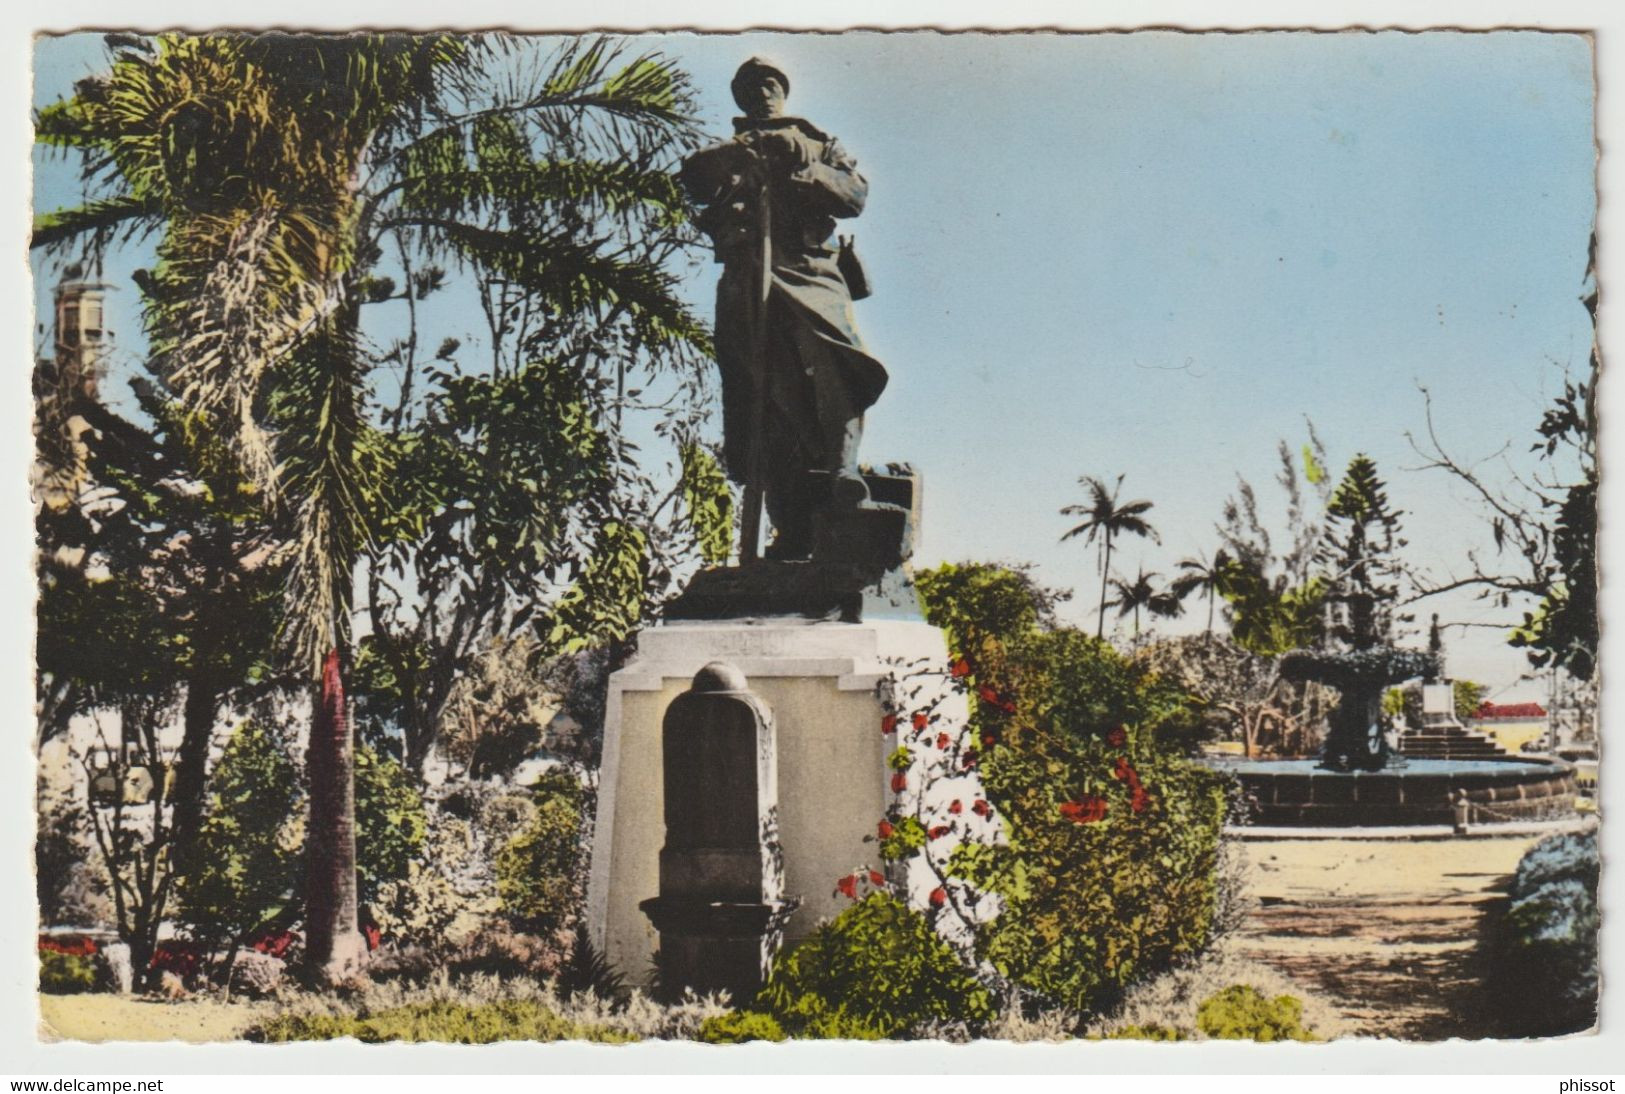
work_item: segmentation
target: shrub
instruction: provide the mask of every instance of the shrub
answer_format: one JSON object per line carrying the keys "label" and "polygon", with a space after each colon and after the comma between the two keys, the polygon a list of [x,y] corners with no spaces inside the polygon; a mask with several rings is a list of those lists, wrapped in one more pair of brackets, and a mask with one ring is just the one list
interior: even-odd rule
{"label": "shrub", "polygon": [[1224,778],[1169,753],[1165,739],[1198,723],[1188,696],[1094,637],[1052,624],[1049,609],[1056,599],[1021,573],[979,563],[933,570],[920,583],[928,620],[947,629],[958,660],[953,672],[970,690],[981,753],[973,758],[1008,840],[1002,845],[963,844],[955,853],[950,871],[974,888],[1002,898],[1002,912],[977,930],[976,953],[1002,975],[1061,1009],[1085,1013],[1110,1005],[1130,985],[1201,951],[1213,937],[1221,908],[1220,837],[1228,805]]}
{"label": "shrub", "polygon": [[362,1015],[322,1014],[295,1014],[276,1017],[255,1033],[253,1039],[271,1042],[326,1040],[349,1037],[370,1043],[395,1041],[482,1044],[504,1041],[551,1041],[574,1040],[621,1043],[637,1040],[633,1034],[568,1020],[538,1001],[523,999],[511,999],[469,1006],[452,1000],[427,1000]]}
{"label": "shrub", "polygon": [[1006,977],[1063,1007],[1084,1013],[1115,1003],[1127,986],[1201,951],[1212,939],[1220,903],[1220,838],[1228,804],[1223,777],[1160,750],[1155,727],[1182,712],[1179,702],[1104,642],[1071,630],[1033,634],[1011,650],[1013,708],[984,727],[983,783],[1007,825],[1007,846],[963,848],[955,857],[955,873],[1005,899],[1004,911],[979,932],[978,953]]}
{"label": "shrub", "polygon": [[231,992],[251,998],[266,998],[273,995],[282,982],[287,966],[284,961],[267,953],[254,950],[245,950],[236,954],[232,962],[229,985]]}
{"label": "shrub", "polygon": [[1197,1015],[1198,1029],[1206,1036],[1217,1039],[1250,1040],[1258,1042],[1292,1041],[1312,1041],[1318,1039],[1302,1026],[1303,1006],[1300,1000],[1288,994],[1270,999],[1250,985],[1233,985],[1202,1002]]}
{"label": "shrub", "polygon": [[89,954],[64,952],[41,947],[39,954],[40,968],[39,989],[42,993],[55,994],[73,994],[95,991],[98,979],[95,957]]}
{"label": "shrub", "polygon": [[535,818],[496,855],[497,890],[503,910],[527,931],[547,937],[572,926],[581,900],[580,870],[582,843],[582,807],[580,786],[569,773],[550,773],[539,778],[533,789]]}
{"label": "shrub", "polygon": [[780,953],[757,1003],[796,1036],[861,1039],[888,1038],[932,1019],[984,1022],[994,1015],[990,995],[925,919],[885,892],[875,892],[823,925],[799,945]]}
{"label": "shrub", "polygon": [[516,931],[500,922],[483,927],[454,949],[444,960],[445,967],[455,974],[484,973],[503,978],[521,978],[546,979],[556,976],[568,956],[568,944],[559,937],[545,937]]}
{"label": "shrub", "polygon": [[1224,948],[1211,949],[1195,961],[1180,964],[1129,989],[1119,1007],[1089,1024],[1085,1034],[1091,1038],[1159,1038],[1161,1029],[1174,1031],[1177,1040],[1197,1040],[1209,1035],[1202,1028],[1200,1016],[1204,1006],[1237,985],[1248,985],[1265,999],[1291,995],[1301,1006],[1301,1027],[1316,1038],[1330,1040],[1358,1034],[1360,1029],[1348,1021],[1340,1009],[1271,967]]}
{"label": "shrub", "polygon": [[1102,1035],[1102,1039],[1133,1040],[1142,1040],[1158,1042],[1168,1042],[1183,1041],[1187,1039],[1180,1031],[1171,1027],[1156,1025],[1130,1025],[1118,1028],[1109,1033]]}
{"label": "shrub", "polygon": [[1506,1017],[1507,1033],[1520,1036],[1554,1035],[1587,1029],[1595,1022],[1598,993],[1598,933],[1600,922],[1597,898],[1600,864],[1594,833],[1559,835],[1542,841],[1521,860],[1509,891],[1510,903],[1499,927],[1491,932],[1492,995],[1514,1004]]}
{"label": "shrub", "polygon": [[751,1011],[731,1011],[725,1014],[706,1019],[700,1027],[698,1040],[712,1044],[738,1044],[753,1041],[766,1041],[779,1042],[787,1039],[787,1035],[779,1022],[769,1015]]}
{"label": "shrub", "polygon": [[[288,902],[296,886],[299,847],[289,822],[299,816],[301,794],[295,766],[276,736],[255,720],[243,722],[232,734],[210,778],[210,804],[179,886],[182,908],[179,918],[208,950],[220,943],[239,940],[274,916]],[[196,969],[169,969],[186,978]]]}
{"label": "shrub", "polygon": [[360,902],[368,905],[377,901],[383,884],[408,878],[411,863],[424,845],[428,824],[422,794],[413,784],[404,768],[395,759],[362,745],[355,752],[355,800],[358,885]]}

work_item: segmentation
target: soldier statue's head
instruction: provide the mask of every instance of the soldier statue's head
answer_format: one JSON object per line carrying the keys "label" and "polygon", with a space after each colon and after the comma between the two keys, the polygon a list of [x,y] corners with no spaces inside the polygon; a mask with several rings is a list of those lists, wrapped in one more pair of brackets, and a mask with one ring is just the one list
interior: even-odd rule
{"label": "soldier statue's head", "polygon": [[739,67],[730,85],[734,101],[749,118],[763,119],[782,116],[790,87],[790,80],[777,65],[761,57],[752,57]]}

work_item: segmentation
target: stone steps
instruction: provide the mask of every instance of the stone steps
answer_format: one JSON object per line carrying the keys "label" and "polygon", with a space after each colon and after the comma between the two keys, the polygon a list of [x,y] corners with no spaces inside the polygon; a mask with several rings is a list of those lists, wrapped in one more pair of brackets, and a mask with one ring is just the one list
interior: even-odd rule
{"label": "stone steps", "polygon": [[1489,759],[1508,755],[1507,751],[1487,735],[1469,730],[1457,724],[1446,723],[1426,726],[1421,730],[1402,734],[1398,743],[1400,755],[1412,758],[1449,760],[1454,759]]}

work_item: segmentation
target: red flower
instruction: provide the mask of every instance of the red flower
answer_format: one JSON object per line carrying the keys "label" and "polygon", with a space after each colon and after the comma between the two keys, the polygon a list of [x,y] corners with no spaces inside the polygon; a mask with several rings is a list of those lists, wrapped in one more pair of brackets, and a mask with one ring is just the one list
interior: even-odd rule
{"label": "red flower", "polygon": [[889,820],[884,819],[879,822],[877,830],[878,838],[882,840],[888,839],[893,835],[894,827]]}
{"label": "red flower", "polygon": [[988,802],[982,799],[977,799],[974,803],[972,809],[975,814],[985,817],[990,816],[992,811]]}
{"label": "red flower", "polygon": [[906,788],[907,784],[906,774],[902,772],[896,772],[891,777],[890,784],[891,790],[895,793],[900,793]]}
{"label": "red flower", "polygon": [[948,746],[950,742],[950,738],[946,732],[942,732],[937,735],[936,744],[936,748],[945,750]]}
{"label": "red flower", "polygon": [[947,835],[951,832],[951,827],[947,825],[937,825],[929,829],[928,834],[928,838],[933,839],[937,839]]}
{"label": "red flower", "polygon": [[1127,736],[1125,728],[1121,726],[1115,726],[1108,731],[1105,739],[1109,746],[1116,748],[1121,748],[1126,744]]}
{"label": "red flower", "polygon": [[1060,816],[1077,824],[1085,824],[1097,822],[1103,819],[1107,812],[1108,804],[1104,798],[1097,795],[1086,795],[1078,800],[1062,803],[1059,808]]}
{"label": "red flower", "polygon": [[369,952],[374,951],[378,948],[381,943],[381,932],[378,926],[374,924],[367,924],[362,928],[362,932],[366,940]]}
{"label": "red flower", "polygon": [[963,808],[961,800],[956,799],[951,802],[948,808],[949,813],[957,815],[961,813]]}
{"label": "red flower", "polygon": [[38,939],[38,950],[74,956],[90,956],[98,953],[98,947],[94,940],[85,936],[54,937],[41,935]]}
{"label": "red flower", "polygon": [[284,958],[293,942],[298,938],[291,930],[267,931],[251,943],[251,948],[256,951],[280,959]]}
{"label": "red flower", "polygon": [[939,886],[932,891],[929,897],[930,904],[934,907],[939,907],[946,904],[948,895],[944,887]]}
{"label": "red flower", "polygon": [[1120,780],[1130,780],[1136,777],[1133,769],[1128,760],[1124,757],[1118,757],[1114,766],[1114,776]]}
{"label": "red flower", "polygon": [[995,706],[999,705],[1000,700],[994,688],[986,684],[978,686],[978,695],[983,701]]}
{"label": "red flower", "polygon": [[853,900],[857,900],[857,891],[858,875],[852,874],[838,880],[837,885],[838,892]]}
{"label": "red flower", "polygon": [[882,734],[890,734],[896,731],[898,720],[896,714],[886,714],[881,721],[881,730]]}
{"label": "red flower", "polygon": [[962,766],[967,769],[973,768],[977,762],[978,755],[975,749],[966,749],[962,756]]}
{"label": "red flower", "polygon": [[916,712],[912,717],[912,725],[915,731],[923,731],[927,726],[929,722],[929,715],[925,712]]}
{"label": "red flower", "polygon": [[1144,811],[1149,802],[1149,796],[1143,787],[1137,786],[1132,789],[1130,806],[1133,812],[1139,813]]}
{"label": "red flower", "polygon": [[874,886],[879,887],[885,885],[885,876],[879,871],[875,870],[871,870],[869,874],[869,880]]}
{"label": "red flower", "polygon": [[951,675],[956,678],[962,678],[971,674],[972,670],[970,663],[965,658],[960,658],[953,662],[950,668]]}
{"label": "red flower", "polygon": [[981,740],[984,747],[993,747],[997,742],[997,737],[991,733],[984,733]]}

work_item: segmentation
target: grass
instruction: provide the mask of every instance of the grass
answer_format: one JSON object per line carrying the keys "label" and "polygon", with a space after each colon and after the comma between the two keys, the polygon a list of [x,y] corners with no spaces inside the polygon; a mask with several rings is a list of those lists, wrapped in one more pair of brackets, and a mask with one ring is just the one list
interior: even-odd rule
{"label": "grass", "polygon": [[447,1000],[430,1000],[382,1010],[368,1015],[288,1014],[273,1019],[256,1032],[254,1039],[275,1042],[337,1039],[351,1037],[370,1043],[397,1041],[484,1044],[506,1041],[585,1041],[607,1043],[625,1043],[641,1039],[633,1032],[570,1020],[532,999],[512,999],[470,1006]]}

